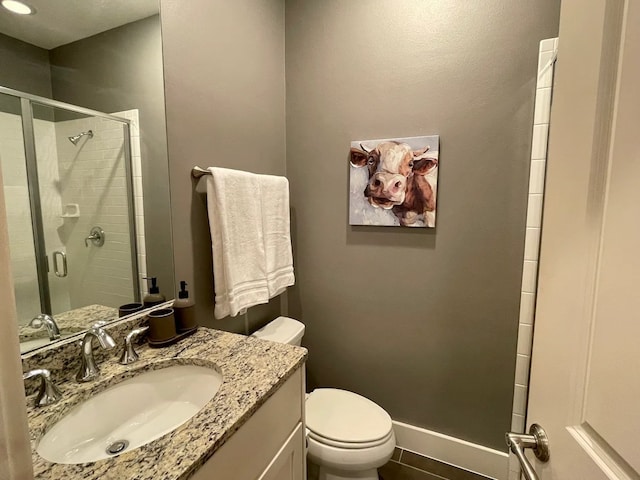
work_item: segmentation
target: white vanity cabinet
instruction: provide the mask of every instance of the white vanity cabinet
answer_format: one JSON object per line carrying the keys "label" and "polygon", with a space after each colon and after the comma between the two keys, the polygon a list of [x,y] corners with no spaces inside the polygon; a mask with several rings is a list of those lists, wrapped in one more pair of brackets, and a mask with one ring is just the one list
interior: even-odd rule
{"label": "white vanity cabinet", "polygon": [[304,365],[302,365],[212,456],[192,477],[193,480],[306,480],[305,456],[304,396]]}

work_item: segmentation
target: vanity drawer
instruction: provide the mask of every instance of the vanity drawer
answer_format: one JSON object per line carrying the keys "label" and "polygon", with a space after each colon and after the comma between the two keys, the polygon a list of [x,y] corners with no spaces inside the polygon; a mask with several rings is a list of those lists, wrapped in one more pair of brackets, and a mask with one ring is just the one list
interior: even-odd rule
{"label": "vanity drawer", "polygon": [[252,480],[260,478],[272,478],[268,473],[272,465],[281,468],[279,459],[287,456],[290,462],[299,462],[292,470],[304,472],[304,424],[303,420],[304,364],[266,401],[238,431],[233,434],[191,478],[195,480]]}

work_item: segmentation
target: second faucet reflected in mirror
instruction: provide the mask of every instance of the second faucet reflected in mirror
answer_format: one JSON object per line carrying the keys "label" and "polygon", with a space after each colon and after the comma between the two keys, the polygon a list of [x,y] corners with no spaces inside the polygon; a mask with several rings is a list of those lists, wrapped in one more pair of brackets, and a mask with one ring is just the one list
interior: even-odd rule
{"label": "second faucet reflected in mirror", "polygon": [[49,336],[49,340],[55,340],[60,338],[60,331],[58,326],[52,316],[42,313],[30,320],[29,327],[36,329],[46,328]]}

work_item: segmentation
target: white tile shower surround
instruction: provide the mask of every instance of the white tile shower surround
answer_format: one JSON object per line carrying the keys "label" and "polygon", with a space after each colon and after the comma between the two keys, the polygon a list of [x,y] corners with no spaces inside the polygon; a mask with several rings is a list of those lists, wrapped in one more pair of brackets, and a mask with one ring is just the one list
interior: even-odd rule
{"label": "white tile shower surround", "polygon": [[[81,218],[100,206],[105,215],[90,220],[108,230],[111,221],[128,214],[123,170],[115,171],[106,166],[103,158],[116,152],[121,155],[122,129],[120,125],[98,119],[87,119],[56,123],[43,120],[34,120],[42,205],[48,256],[51,263],[53,250],[69,251],[65,244],[71,240],[82,244],[82,248],[76,249],[83,253],[85,232],[79,219],[61,219],[65,203],[82,203],[78,200],[73,201],[72,196],[79,198],[79,192],[91,192],[97,187],[108,184],[111,191],[107,198],[96,197],[81,205]],[[24,323],[40,312],[37,275],[33,250],[33,239],[20,115],[0,113],[0,159],[2,167],[5,198],[9,199],[7,211],[18,314]],[[140,141],[137,110],[116,113],[132,121],[131,128],[132,156],[136,213],[138,257],[140,277],[146,276],[146,258],[144,244],[144,219],[142,211],[142,195]],[[117,294],[123,279],[121,272],[126,270],[130,279],[130,261],[128,232],[118,232],[119,227],[115,226],[109,239],[120,243],[118,250],[123,250],[126,244],[126,264],[121,251],[114,254],[119,257],[112,262],[93,254],[92,260],[99,269],[110,274],[111,282],[91,285],[108,292],[110,298]],[[49,277],[54,311],[65,311],[71,308],[69,278],[57,278],[52,271]],[[81,149],[72,145],[66,137],[93,128],[95,135],[90,144]],[[83,173],[92,172],[84,178],[66,172],[71,164],[78,165]],[[131,301],[131,293],[127,288],[125,300],[111,298],[118,304]],[[140,278],[138,280],[143,296],[147,290],[146,282]],[[73,302],[78,305],[86,295],[81,295]],[[69,268],[76,264],[69,255]],[[58,166],[58,158],[68,161]],[[60,192],[64,186],[69,186],[61,196]]]}
{"label": "white tile shower surround", "polygon": [[[79,293],[72,304],[100,303],[114,305],[131,302],[131,269],[126,176],[124,165],[123,124],[102,118],[86,118],[57,123],[57,131],[59,147],[60,164],[63,180],[63,204],[76,203],[80,205],[80,218],[64,220],[70,224],[68,255],[81,259],[77,270],[72,278],[78,282],[71,291]],[[131,131],[132,153],[132,170],[134,174],[134,203],[142,205],[142,198],[138,119],[137,110],[114,114],[130,119],[133,123]],[[146,257],[140,245],[144,245],[144,218],[141,210],[136,210],[136,223],[140,277],[146,276]],[[84,237],[95,224],[105,229],[107,241],[103,247],[84,247]],[[85,137],[75,146],[68,142],[66,137],[92,129],[95,136],[91,139]],[[138,286],[143,287],[141,280],[137,278]],[[101,192],[98,196],[96,190]]]}
{"label": "white tile shower surround", "polygon": [[[551,38],[540,42],[538,69],[538,78],[536,90],[528,201],[521,295],[513,408],[511,430],[517,432],[524,432],[525,428],[529,375],[531,356],[538,265],[545,176],[553,75],[554,64],[549,65],[557,50],[558,38]],[[509,459],[509,480],[520,479],[520,465],[512,453]]]}
{"label": "white tile shower surround", "polygon": [[[63,205],[79,204],[79,218],[64,218],[61,233],[65,236],[69,269],[71,303],[73,307],[95,303],[112,306],[131,302],[130,246],[122,124],[110,120],[91,117],[57,122],[56,129]],[[106,240],[101,248],[90,243],[85,247],[85,238],[95,225],[104,229]],[[84,136],[75,146],[66,138],[92,129],[94,137]]]}

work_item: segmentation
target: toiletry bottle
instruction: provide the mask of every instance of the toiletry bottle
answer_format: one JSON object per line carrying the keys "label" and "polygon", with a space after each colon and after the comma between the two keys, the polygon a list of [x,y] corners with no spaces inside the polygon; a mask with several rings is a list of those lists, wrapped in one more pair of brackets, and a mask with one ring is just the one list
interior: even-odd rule
{"label": "toiletry bottle", "polygon": [[193,300],[189,298],[189,294],[186,288],[187,284],[186,281],[180,281],[180,290],[178,294],[178,298],[174,300],[173,307],[175,314],[176,325],[178,333],[184,332],[192,329],[197,326],[195,315],[195,305]]}
{"label": "toiletry bottle", "polygon": [[151,286],[148,294],[143,297],[143,303],[145,308],[151,307],[162,303],[166,301],[165,295],[160,294],[159,289],[157,285],[157,277],[151,277]]}

